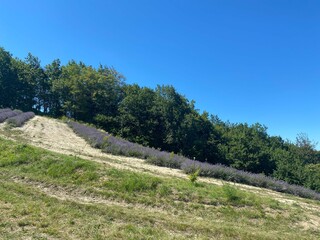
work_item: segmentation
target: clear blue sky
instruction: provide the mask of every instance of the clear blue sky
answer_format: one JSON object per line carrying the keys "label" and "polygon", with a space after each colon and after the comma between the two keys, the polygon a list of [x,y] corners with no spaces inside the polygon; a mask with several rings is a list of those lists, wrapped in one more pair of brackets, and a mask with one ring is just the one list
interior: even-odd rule
{"label": "clear blue sky", "polygon": [[234,122],[262,123],[267,126],[271,135],[279,135],[286,139],[294,140],[297,133],[306,132],[312,140],[320,141],[320,1],[268,0],[206,0],[191,1],[183,0],[151,0],[137,1],[131,0],[77,1],[59,0],[46,1],[34,0],[30,1],[0,0],[0,45],[19,58],[25,58],[28,52],[40,58],[44,65],[59,57],[63,64],[72,59],[96,66],[100,63],[104,65],[113,66],[127,77],[127,83],[136,83],[154,88],[158,84],[170,84],[189,99],[195,99],[197,108],[217,115],[223,120]]}

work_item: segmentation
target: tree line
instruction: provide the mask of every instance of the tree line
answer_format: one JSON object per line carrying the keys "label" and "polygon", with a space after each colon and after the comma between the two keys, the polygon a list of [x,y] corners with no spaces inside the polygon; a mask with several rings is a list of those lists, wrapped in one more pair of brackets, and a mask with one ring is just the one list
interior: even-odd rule
{"label": "tree line", "polygon": [[30,53],[24,60],[13,57],[5,48],[0,48],[0,108],[7,107],[24,111],[32,111],[38,114],[58,118],[64,116],[95,125],[113,134],[143,145],[183,155],[192,159],[215,164],[219,163],[239,169],[255,173],[260,173],[320,191],[320,153],[316,150],[313,142],[304,134],[300,134],[294,143],[285,140],[278,136],[270,136],[267,132],[267,127],[258,123],[254,124],[224,122],[215,115],[204,112],[199,112],[195,107],[195,103],[176,91],[173,86],[158,86],[154,89],[133,84],[126,84],[125,77],[114,68],[101,65],[95,68],[82,62],[70,61],[63,66],[58,58],[45,66],[41,66],[40,60]]}

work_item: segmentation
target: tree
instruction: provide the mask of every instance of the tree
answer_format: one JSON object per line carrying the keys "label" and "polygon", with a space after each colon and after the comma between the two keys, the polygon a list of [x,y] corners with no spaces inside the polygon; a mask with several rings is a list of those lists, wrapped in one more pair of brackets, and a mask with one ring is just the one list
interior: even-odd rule
{"label": "tree", "polygon": [[182,123],[182,135],[181,144],[182,148],[181,150],[183,154],[191,158],[195,158],[200,161],[206,161],[212,163],[217,163],[221,161],[221,156],[218,147],[218,143],[220,138],[219,134],[211,123],[208,118],[208,113],[206,112],[200,114],[196,111],[194,109],[191,113],[186,115]]}
{"label": "tree", "polygon": [[45,66],[45,73],[48,79],[49,88],[48,97],[47,95],[48,100],[46,108],[48,111],[48,115],[55,117],[60,117],[62,114],[61,110],[63,103],[61,97],[61,93],[57,90],[55,86],[58,85],[62,75],[61,63],[59,59],[55,59],[52,63]]}
{"label": "tree", "polygon": [[312,189],[318,191],[316,192],[320,192],[320,164],[309,164],[305,166],[304,173],[305,182],[304,180],[304,186]]}
{"label": "tree", "polygon": [[24,111],[32,111],[34,106],[35,106],[35,90],[33,85],[29,77],[29,66],[23,61],[18,59],[14,59],[13,61],[14,69],[15,67],[17,73],[16,92],[15,100],[16,102],[16,107],[14,107]]}
{"label": "tree", "polygon": [[301,133],[297,135],[296,140],[296,144],[295,153],[299,159],[304,163],[302,164],[308,164],[312,163],[317,164],[315,163],[320,163],[318,154],[315,148],[316,148],[317,143],[311,141],[306,133]]}
{"label": "tree", "polygon": [[34,111],[35,109],[37,113],[44,113],[44,114],[48,113],[49,97],[50,91],[51,91],[48,79],[43,68],[41,67],[40,60],[36,57],[29,53],[24,62],[28,65],[24,68],[23,78],[24,77],[28,84],[32,87],[34,95],[33,102],[34,100],[34,106],[33,104]]}
{"label": "tree", "polygon": [[274,172],[273,171],[273,176],[277,178],[285,181],[289,183],[294,184],[302,185],[304,182],[304,165],[300,159],[295,155],[295,146],[289,143],[286,144],[286,148],[279,148],[274,151],[272,155],[272,159],[274,160],[276,164],[276,168]]}
{"label": "tree", "polygon": [[235,168],[257,173],[263,173],[268,174],[272,173],[275,167],[275,163],[270,156],[271,148],[270,143],[267,132],[266,133],[267,127],[257,123],[250,126],[247,124],[228,124],[219,129],[222,131],[222,136],[224,144],[220,145],[220,149],[226,157],[227,164]]}
{"label": "tree", "polygon": [[[61,78],[55,82],[54,87],[54,91],[60,93],[60,97],[62,105],[61,109],[66,115],[74,118],[80,120],[86,121],[91,117],[92,119],[91,108],[91,101],[92,103],[91,94],[91,86],[90,82],[94,81],[87,78],[88,74],[86,71],[86,66],[81,61],[79,64],[74,61],[70,61],[67,65],[61,68]],[[94,78],[93,73],[90,77]]]}
{"label": "tree", "polygon": [[145,87],[142,88],[135,84],[133,85],[125,87],[125,97],[121,102],[119,106],[119,115],[120,129],[119,134],[123,137],[132,141],[148,146],[157,147],[161,147],[161,142],[159,141],[160,125],[161,117],[157,109],[156,97],[155,93],[152,89]]}
{"label": "tree", "polygon": [[95,90],[92,95],[94,104],[94,123],[107,130],[113,133],[117,133],[120,127],[119,122],[117,118],[119,115],[119,105],[125,96],[124,90],[125,86],[125,80],[124,76],[115,70],[116,69],[100,65],[97,71],[98,71],[99,76],[98,80],[95,84]]}
{"label": "tree", "polygon": [[11,54],[3,49],[4,48],[0,48],[0,107],[8,107],[15,108],[17,107],[17,103],[16,101],[17,97],[18,79],[17,73],[15,67],[14,69],[13,60]]}
{"label": "tree", "polygon": [[61,77],[54,83],[54,92],[60,93],[61,111],[75,119],[97,124],[105,129],[113,128],[111,125],[116,123],[115,117],[117,117],[118,105],[122,98],[123,76],[111,68],[101,67],[97,70],[90,66],[86,66],[83,62],[77,63],[75,61],[70,61],[66,66],[61,67]]}
{"label": "tree", "polygon": [[181,140],[183,136],[182,125],[181,125],[185,118],[187,114],[190,114],[192,109],[191,105],[186,98],[177,92],[174,87],[170,86],[159,86],[155,89],[156,97],[157,111],[160,113],[162,121],[160,124],[162,125],[161,128],[163,131],[160,136],[162,137],[163,144],[162,148],[168,150],[166,151],[180,152],[183,147]]}

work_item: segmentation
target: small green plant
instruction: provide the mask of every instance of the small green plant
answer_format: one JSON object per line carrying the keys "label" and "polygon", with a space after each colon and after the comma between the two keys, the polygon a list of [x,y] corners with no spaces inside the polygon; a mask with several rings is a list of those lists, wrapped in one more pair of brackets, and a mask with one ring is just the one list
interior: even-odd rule
{"label": "small green plant", "polygon": [[103,139],[101,146],[102,149],[110,145],[109,142],[109,140],[110,136],[105,136]]}
{"label": "small green plant", "polygon": [[240,202],[242,198],[241,193],[241,192],[234,187],[233,187],[229,184],[224,184],[222,188],[225,195],[228,201],[234,203]]}
{"label": "small green plant", "polygon": [[8,123],[4,126],[4,130],[6,131],[9,131],[13,129],[14,127],[12,124]]}
{"label": "small green plant", "polygon": [[189,174],[189,176],[188,176],[191,182],[194,183],[198,180],[199,175],[200,171],[200,169],[197,169],[197,170]]}

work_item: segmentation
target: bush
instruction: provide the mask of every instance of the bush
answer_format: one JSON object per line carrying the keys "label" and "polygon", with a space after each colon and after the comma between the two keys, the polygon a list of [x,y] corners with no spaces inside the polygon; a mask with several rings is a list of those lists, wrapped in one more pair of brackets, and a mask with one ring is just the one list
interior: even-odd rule
{"label": "bush", "polygon": [[76,134],[88,141],[90,145],[97,148],[101,148],[104,142],[104,138],[106,137],[106,134],[92,127],[91,127],[81,124],[71,121],[69,121],[68,124],[73,130]]}
{"label": "bush", "polygon": [[17,110],[11,111],[13,110],[10,110],[2,112],[0,114],[0,123],[4,122],[7,119],[18,115],[22,113],[21,111]]}
{"label": "bush", "polygon": [[7,123],[15,127],[20,127],[27,121],[35,116],[36,115],[32,112],[25,112],[27,113],[22,113],[18,115],[11,117],[6,120]]}

